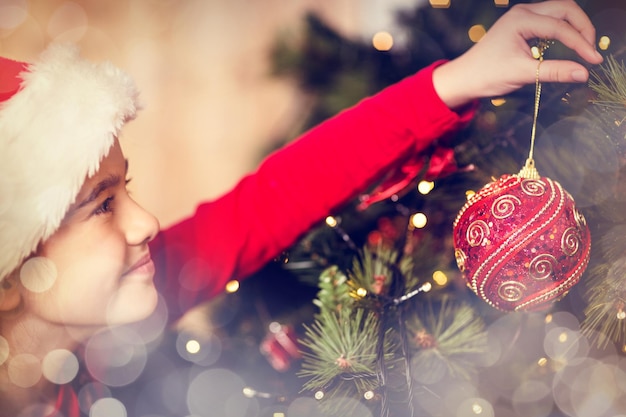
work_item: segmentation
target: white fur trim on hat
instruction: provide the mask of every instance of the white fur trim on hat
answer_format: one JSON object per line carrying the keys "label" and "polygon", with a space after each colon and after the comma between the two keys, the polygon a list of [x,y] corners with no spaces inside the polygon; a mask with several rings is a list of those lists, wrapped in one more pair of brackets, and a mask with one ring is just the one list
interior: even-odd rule
{"label": "white fur trim on hat", "polygon": [[48,47],[34,63],[28,65],[26,70],[20,74],[22,81],[20,89],[6,101],[0,103],[0,281],[17,268],[23,260],[56,231],[70,206],[74,201],[85,179],[97,171],[103,157],[107,155],[124,123],[134,118],[139,107],[137,87],[129,76],[109,63],[93,63],[80,58],[76,46],[55,44]]}

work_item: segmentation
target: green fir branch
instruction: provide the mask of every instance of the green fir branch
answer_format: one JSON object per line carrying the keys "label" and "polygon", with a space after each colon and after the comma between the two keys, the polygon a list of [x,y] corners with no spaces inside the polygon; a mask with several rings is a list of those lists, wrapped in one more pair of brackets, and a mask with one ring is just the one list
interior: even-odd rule
{"label": "green fir branch", "polygon": [[421,314],[416,314],[408,320],[407,326],[413,341],[414,353],[414,359],[420,371],[428,373],[428,368],[433,368],[432,360],[437,361],[446,368],[451,377],[469,378],[476,373],[475,360],[477,355],[487,352],[487,336],[483,320],[479,317],[471,306],[467,304],[457,304],[444,297],[437,309],[429,302]]}
{"label": "green fir branch", "polygon": [[623,62],[618,62],[613,55],[609,55],[604,64],[600,65],[599,70],[590,70],[589,87],[597,94],[597,98],[592,100],[592,103],[610,107],[626,107],[626,67]]}

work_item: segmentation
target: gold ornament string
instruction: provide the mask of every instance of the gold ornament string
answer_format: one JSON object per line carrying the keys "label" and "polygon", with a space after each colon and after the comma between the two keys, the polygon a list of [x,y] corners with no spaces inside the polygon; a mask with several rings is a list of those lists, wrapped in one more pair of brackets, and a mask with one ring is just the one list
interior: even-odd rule
{"label": "gold ornament string", "polygon": [[534,57],[538,59],[538,63],[536,71],[535,95],[534,110],[529,155],[524,166],[519,173],[518,176],[529,179],[538,179],[541,177],[535,167],[533,156],[539,108],[541,93],[541,84],[539,79],[540,67],[544,57],[544,53],[550,46],[551,42],[547,40],[540,40],[538,44],[531,49]]}

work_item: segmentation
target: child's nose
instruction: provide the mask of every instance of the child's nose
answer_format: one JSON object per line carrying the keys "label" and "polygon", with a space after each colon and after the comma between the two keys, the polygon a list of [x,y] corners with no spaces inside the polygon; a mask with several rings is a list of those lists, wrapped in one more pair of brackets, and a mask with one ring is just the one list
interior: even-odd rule
{"label": "child's nose", "polygon": [[124,230],[127,242],[130,245],[139,245],[147,243],[155,237],[159,230],[159,224],[157,219],[150,213],[138,204],[129,198],[128,209],[124,218]]}

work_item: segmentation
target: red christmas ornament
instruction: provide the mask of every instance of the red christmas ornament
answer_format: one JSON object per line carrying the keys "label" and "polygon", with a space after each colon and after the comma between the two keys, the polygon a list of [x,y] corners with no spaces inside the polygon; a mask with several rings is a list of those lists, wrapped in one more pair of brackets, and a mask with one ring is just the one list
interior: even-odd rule
{"label": "red christmas ornament", "polygon": [[504,175],[499,180],[489,183],[467,201],[455,219],[453,232],[456,261],[470,288],[482,299],[495,308],[506,311],[538,311],[547,309],[552,301],[566,294],[580,279],[588,263],[590,250],[590,233],[584,217],[576,208],[573,198],[557,182],[545,177],[540,177],[533,166],[527,166],[517,175]]}

